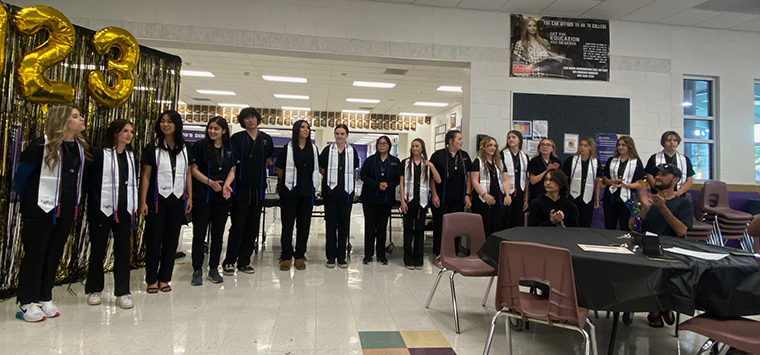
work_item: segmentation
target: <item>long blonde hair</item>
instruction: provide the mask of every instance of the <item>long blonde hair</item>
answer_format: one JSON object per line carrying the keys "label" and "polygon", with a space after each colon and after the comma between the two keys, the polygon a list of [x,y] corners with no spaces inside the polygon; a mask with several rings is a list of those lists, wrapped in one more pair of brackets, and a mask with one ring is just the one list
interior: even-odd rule
{"label": "long blonde hair", "polygon": [[531,39],[527,31],[528,24],[532,21],[536,23],[537,31],[535,37],[539,45],[543,46],[548,52],[549,48],[549,44],[548,41],[541,37],[538,31],[538,21],[531,17],[526,17],[522,19],[521,28],[521,42],[523,49],[523,54],[527,57]]}
{"label": "long blonde hair", "polygon": [[[589,145],[590,149],[590,155],[589,153],[590,158],[595,158],[597,157],[596,152],[596,144],[595,140],[591,137],[590,136],[586,136],[582,138],[581,137],[581,141],[584,141]],[[579,148],[578,146],[578,150],[574,155],[578,156],[582,155]]]}
{"label": "long blonde hair", "polygon": [[[68,105],[58,105],[48,108],[48,116],[45,125],[45,134],[47,142],[45,146],[47,153],[44,163],[52,170],[54,166],[59,164],[61,158],[58,153],[59,148],[63,141],[64,133],[68,119],[70,118],[75,107]],[[87,160],[91,160],[91,155],[89,151],[89,145],[84,139],[81,132],[76,132],[75,137],[76,140],[83,150]]]}
{"label": "long blonde hair", "polygon": [[[634,141],[630,136],[623,136],[618,139],[618,142],[623,141],[626,145],[628,148],[628,152],[629,156],[634,158],[636,159],[640,159],[639,155],[636,148]],[[620,155],[619,150],[618,152],[617,147],[614,153],[614,157],[619,157]]]}
{"label": "long blonde hair", "polygon": [[540,146],[542,142],[546,140],[552,144],[553,149],[551,153],[551,156],[558,159],[558,157],[556,153],[556,145],[552,139],[548,138],[544,138],[539,141],[539,147],[538,147],[536,155],[533,157],[539,157],[542,155],[540,151]]}
{"label": "long blonde hair", "polygon": [[492,157],[493,163],[496,167],[501,166],[502,163],[501,158],[501,154],[499,154],[498,143],[495,138],[489,136],[485,136],[481,138],[478,151],[478,156],[481,161],[481,165],[487,163],[487,159],[485,151],[487,144],[492,141],[497,144],[497,148],[495,152]]}

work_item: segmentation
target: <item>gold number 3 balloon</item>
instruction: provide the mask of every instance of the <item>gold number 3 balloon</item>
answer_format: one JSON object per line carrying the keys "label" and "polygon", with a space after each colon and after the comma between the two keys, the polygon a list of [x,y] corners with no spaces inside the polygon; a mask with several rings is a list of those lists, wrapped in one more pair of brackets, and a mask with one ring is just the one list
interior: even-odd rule
{"label": "gold number 3 balloon", "polygon": [[99,71],[93,71],[89,74],[87,87],[90,95],[98,104],[113,108],[118,106],[125,102],[131,94],[134,86],[133,71],[137,64],[139,57],[139,47],[134,37],[126,30],[115,27],[107,27],[97,32],[94,36],[92,41],[95,49],[101,55],[107,54],[114,45],[120,49],[120,57],[116,60],[109,60],[107,66],[107,72],[113,74],[117,80],[111,88],[106,84],[104,74]]}
{"label": "gold number 3 balloon", "polygon": [[41,104],[56,103],[70,103],[74,98],[75,92],[73,86],[67,83],[59,81],[52,81],[46,78],[44,74],[51,67],[65,58],[72,52],[75,41],[75,30],[70,21],[60,11],[42,5],[21,9],[16,15],[14,21],[19,32],[26,35],[32,35],[43,29],[47,30],[50,35],[46,41],[25,56],[20,63],[16,73],[16,85],[21,97],[28,101]]}

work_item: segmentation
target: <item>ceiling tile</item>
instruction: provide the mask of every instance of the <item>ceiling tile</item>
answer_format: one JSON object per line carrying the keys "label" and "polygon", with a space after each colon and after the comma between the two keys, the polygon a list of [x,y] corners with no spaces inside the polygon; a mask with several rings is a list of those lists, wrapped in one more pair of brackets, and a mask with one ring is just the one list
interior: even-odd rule
{"label": "ceiling tile", "polygon": [[542,13],[566,17],[578,17],[582,13],[601,3],[597,0],[558,0],[544,9],[543,9]]}
{"label": "ceiling tile", "polygon": [[729,28],[760,18],[760,15],[726,12],[697,24],[696,25],[701,27],[718,28],[723,28],[721,29]]}
{"label": "ceiling tile", "polygon": [[687,9],[676,14],[659,21],[660,23],[676,25],[691,26],[717,16],[720,15],[720,12],[710,11],[705,10]]}
{"label": "ceiling tile", "polygon": [[457,6],[458,8],[465,9],[485,10],[494,11],[499,10],[508,0],[462,0]]}

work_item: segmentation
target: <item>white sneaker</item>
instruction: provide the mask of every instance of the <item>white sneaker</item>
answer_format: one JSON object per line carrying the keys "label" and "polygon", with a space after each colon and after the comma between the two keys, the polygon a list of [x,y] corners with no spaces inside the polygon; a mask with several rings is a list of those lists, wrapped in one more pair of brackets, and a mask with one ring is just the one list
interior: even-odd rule
{"label": "white sneaker", "polygon": [[88,304],[93,306],[96,305],[100,305],[102,301],[101,298],[101,293],[99,292],[93,292],[89,294],[87,301]]}
{"label": "white sneaker", "polygon": [[116,305],[123,309],[130,309],[134,307],[134,303],[129,294],[125,294],[127,295],[118,296],[116,299]]}
{"label": "white sneaker", "polygon": [[41,302],[41,307],[47,318],[52,318],[60,316],[59,309],[52,300],[50,301],[45,301]]}
{"label": "white sneaker", "polygon": [[28,322],[38,322],[43,321],[47,318],[41,307],[39,303],[31,303],[20,306],[21,312],[19,312],[23,314],[23,319]]}

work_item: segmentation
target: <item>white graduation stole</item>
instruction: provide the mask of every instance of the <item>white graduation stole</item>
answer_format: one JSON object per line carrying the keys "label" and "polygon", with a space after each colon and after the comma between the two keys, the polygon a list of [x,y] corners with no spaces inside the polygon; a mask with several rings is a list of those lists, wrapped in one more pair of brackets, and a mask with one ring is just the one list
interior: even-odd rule
{"label": "white graduation stole", "polygon": [[[515,175],[516,177],[514,162],[512,158],[512,155],[509,149],[505,149],[502,153],[502,159],[505,163],[509,177],[510,181],[510,189],[509,193],[511,194],[515,192],[516,188],[515,179],[516,181]],[[527,178],[527,169],[528,159],[527,154],[520,150],[518,154],[520,160],[520,164],[521,168],[519,180],[520,186],[522,191],[525,191],[526,184]]]}
{"label": "white graduation stole", "polygon": [[[337,145],[334,143],[330,145],[328,160],[327,184],[331,191],[333,189],[338,185],[338,172],[339,154]],[[353,176],[354,148],[347,143],[344,149],[345,155],[344,166],[343,166],[345,178],[344,188],[346,193],[350,195],[354,190],[354,174]]]}
{"label": "white graduation stole", "polygon": [[[578,198],[580,195],[582,180],[582,160],[579,155],[575,155],[572,162],[573,167],[570,178],[571,182],[570,187],[570,195],[574,198]],[[584,203],[588,204],[592,200],[594,189],[594,183],[596,180],[596,174],[598,163],[596,158],[589,157],[589,163],[583,197]]]}
{"label": "white graduation stole", "polygon": [[[61,193],[60,188],[60,179],[61,169],[63,162],[62,147],[59,145],[57,153],[59,157],[59,162],[51,168],[45,163],[48,153],[46,146],[49,140],[45,136],[45,147],[43,147],[43,155],[40,174],[40,179],[38,187],[38,194],[37,205],[46,213],[48,213],[58,206]],[[80,165],[77,178],[77,198],[76,203],[79,203],[81,196],[81,186],[85,157],[83,149],[79,142],[76,143],[80,158]],[[66,144],[64,141],[60,144]]]}
{"label": "white graduation stole", "polygon": [[[629,158],[627,165],[623,174],[623,183],[629,184],[632,182],[633,176],[637,166],[637,158]],[[620,164],[620,157],[616,157],[612,159],[610,169],[610,173],[612,180],[617,179],[618,175],[618,171]],[[629,200],[631,195],[630,189],[621,186],[620,191],[621,189],[620,197],[624,202]],[[619,189],[614,186],[609,186],[610,192],[614,193]]]}
{"label": "white graduation stole", "polygon": [[[420,165],[421,163],[420,185],[419,202],[420,208],[427,208],[429,197],[429,190],[430,168],[424,165],[424,160],[421,160]],[[414,198],[414,159],[410,157],[411,158],[406,159],[404,170],[405,168],[404,182],[405,190],[405,194],[404,198],[407,203],[412,201]]]}
{"label": "white graduation stole", "polygon": [[[172,169],[170,161],[170,151],[158,147],[157,141],[155,151],[157,163],[157,188],[160,195],[166,198],[173,194],[178,198],[183,198],[186,188],[187,166],[188,168],[186,148],[183,145],[182,152],[183,159],[176,159],[175,171],[181,173],[174,173],[172,179]],[[161,164],[162,159],[165,163]]]}
{"label": "white graduation stole", "polygon": [[[677,165],[682,173],[679,181],[676,188],[679,189],[683,186],[687,178],[687,168],[686,157],[680,153],[676,152],[676,157]],[[656,165],[665,164],[666,162],[664,150],[657,153],[655,157],[656,159]]]}
{"label": "white graduation stole", "polygon": [[[487,161],[481,160],[479,164],[479,174],[480,176],[479,183],[481,187],[486,193],[490,193],[490,186],[491,182],[490,175],[487,165]],[[502,172],[501,167],[497,164],[493,164],[496,170],[498,183],[501,193],[505,193],[502,180]],[[481,195],[479,197],[481,201],[486,202]],[[499,198],[496,195],[497,203]]]}
{"label": "white graduation stole", "polygon": [[[292,142],[287,144],[287,153],[285,175],[285,182],[284,184],[287,189],[292,191],[295,187],[297,183],[297,168],[294,161],[294,154],[292,144]],[[312,174],[312,181],[314,189],[318,189],[319,185],[318,154],[316,146],[312,144],[313,153],[314,157],[314,168]]]}
{"label": "white graduation stole", "polygon": [[[117,212],[119,197],[119,167],[117,154],[112,147],[111,149],[103,149],[103,169],[100,206],[101,212],[108,217]],[[136,181],[136,175],[134,163],[134,156],[131,151],[127,151],[128,167],[127,202],[127,210],[131,216],[136,212],[136,198],[137,194]]]}

